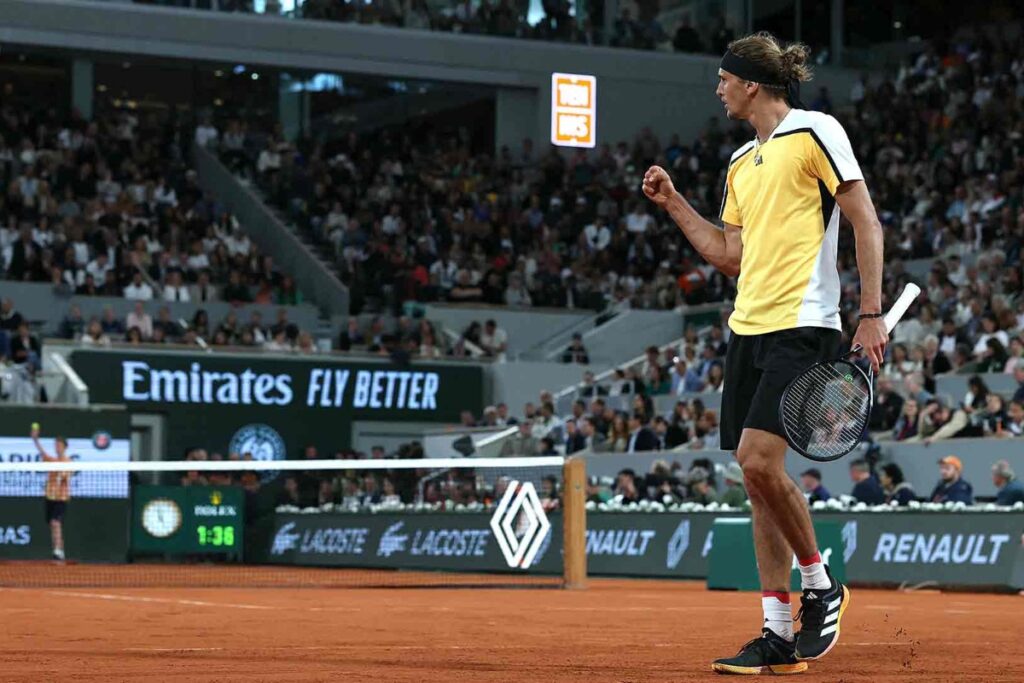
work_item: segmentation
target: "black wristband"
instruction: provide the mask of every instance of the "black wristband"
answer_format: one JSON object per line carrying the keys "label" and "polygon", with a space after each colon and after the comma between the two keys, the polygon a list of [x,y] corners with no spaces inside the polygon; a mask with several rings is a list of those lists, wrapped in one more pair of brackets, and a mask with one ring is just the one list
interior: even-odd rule
{"label": "black wristband", "polygon": [[884,317],[884,313],[859,313],[858,316],[858,320],[871,319],[875,319]]}

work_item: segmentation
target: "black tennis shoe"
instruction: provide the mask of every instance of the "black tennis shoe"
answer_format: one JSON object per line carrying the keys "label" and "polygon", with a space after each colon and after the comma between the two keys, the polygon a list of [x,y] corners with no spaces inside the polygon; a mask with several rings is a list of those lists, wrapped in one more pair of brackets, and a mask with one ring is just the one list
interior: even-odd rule
{"label": "black tennis shoe", "polygon": [[712,670],[720,674],[749,675],[770,674],[783,675],[803,673],[809,665],[796,659],[794,653],[794,643],[784,639],[765,627],[761,636],[750,641],[733,657],[715,660],[712,665]]}
{"label": "black tennis shoe", "polygon": [[850,590],[834,578],[825,566],[832,586],[826,590],[804,590],[801,599],[801,608],[797,615],[802,627],[796,636],[795,656],[799,660],[812,660],[820,658],[827,654],[838,641],[842,616],[849,604],[850,598]]}

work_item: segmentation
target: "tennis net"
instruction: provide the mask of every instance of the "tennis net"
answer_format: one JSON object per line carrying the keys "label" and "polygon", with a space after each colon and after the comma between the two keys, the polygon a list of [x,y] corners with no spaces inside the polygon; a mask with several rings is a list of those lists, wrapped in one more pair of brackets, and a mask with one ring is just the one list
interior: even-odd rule
{"label": "tennis net", "polygon": [[584,473],[582,460],[557,457],[360,460],[121,462],[0,462],[0,586],[354,586],[439,586],[502,585],[581,586],[585,579],[584,528]]}

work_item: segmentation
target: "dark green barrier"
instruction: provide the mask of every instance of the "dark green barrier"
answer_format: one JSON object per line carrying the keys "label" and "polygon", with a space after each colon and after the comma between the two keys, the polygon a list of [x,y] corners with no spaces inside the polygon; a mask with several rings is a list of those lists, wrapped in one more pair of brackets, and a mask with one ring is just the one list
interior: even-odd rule
{"label": "dark green barrier", "polygon": [[[723,589],[753,591],[761,590],[750,519],[742,517],[716,518],[713,530],[713,541],[710,552],[707,585],[709,589]],[[829,565],[832,575],[844,583],[847,579],[844,557],[844,548],[841,526],[835,522],[820,520],[814,523],[816,537],[823,561]],[[791,590],[800,591],[801,576],[795,561],[791,571]]]}
{"label": "dark green barrier", "polygon": [[350,444],[352,420],[365,420],[458,423],[463,409],[479,415],[483,406],[483,368],[475,364],[414,363],[400,366],[390,362],[350,361],[332,357],[286,358],[252,355],[169,352],[136,352],[128,350],[75,350],[70,363],[90,388],[90,396],[94,401],[124,404],[133,412],[166,414],[169,456],[177,460],[188,447],[200,446],[222,452],[252,452],[258,459],[281,459],[298,456],[306,444],[316,445],[322,453],[332,453]]}
{"label": "dark green barrier", "polygon": [[1021,536],[1024,531],[1024,513],[909,513],[853,515],[849,513],[822,516],[842,522],[848,575],[851,581],[880,584],[933,581],[943,585],[988,586],[1012,586],[1015,566],[1022,558]]}
{"label": "dark green barrier", "polygon": [[130,434],[129,415],[123,408],[116,406],[94,406],[78,408],[35,405],[3,404],[0,414],[0,437],[28,437],[32,422],[40,422],[45,444],[49,443],[48,438],[58,435],[62,435],[68,438],[79,437],[91,437],[99,432],[106,433],[115,438],[128,438]]}
{"label": "dark green barrier", "polygon": [[[129,531],[129,503],[127,499],[73,499],[68,504],[63,525],[66,555],[69,560],[79,561],[124,562],[127,558]],[[52,551],[49,526],[45,518],[44,498],[4,497],[0,499],[0,559],[50,559]]]}
{"label": "dark green barrier", "polygon": [[[494,539],[487,514],[444,514],[382,513],[368,515],[326,514],[278,514],[257,545],[265,550],[260,554],[254,547],[247,558],[264,562],[309,565],[463,570],[468,571],[510,571]],[[701,546],[709,534],[714,517],[707,515],[686,516],[618,514],[590,515],[588,519],[587,539],[588,571],[592,574],[700,578],[706,575],[706,550]],[[561,516],[550,515],[552,530],[539,552],[530,573],[561,573],[559,550],[561,546]]]}
{"label": "dark green barrier", "polygon": [[[934,581],[944,585],[1018,587],[1024,577],[1024,551],[1021,546],[1024,513],[902,513],[816,513],[814,523],[830,526],[831,546],[839,546],[834,534],[839,533],[847,580],[859,584],[892,584]],[[253,536],[252,558],[256,561],[305,565],[399,567],[480,571],[507,570],[489,529],[487,514],[425,514],[399,513],[361,515],[327,514],[278,514],[262,533]],[[708,577],[708,558],[715,541],[713,526],[715,519],[744,515],[684,514],[589,513],[587,517],[587,571],[594,576],[608,575],[700,579]],[[532,570],[541,573],[561,571],[555,548],[561,547],[555,535],[555,543],[545,543]],[[560,533],[560,518],[552,515],[552,532]],[[833,556],[839,561],[839,547],[830,547]]]}
{"label": "dark green barrier", "polygon": [[232,487],[174,486],[136,486],[133,490],[132,551],[138,554],[192,555],[203,554],[223,554],[242,556],[244,533],[244,494],[240,489]]}

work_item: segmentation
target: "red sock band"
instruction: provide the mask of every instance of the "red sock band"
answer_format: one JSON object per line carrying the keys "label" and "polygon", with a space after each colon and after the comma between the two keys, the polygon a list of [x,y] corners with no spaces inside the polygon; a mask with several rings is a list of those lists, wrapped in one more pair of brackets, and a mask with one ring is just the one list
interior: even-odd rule
{"label": "red sock band", "polygon": [[771,598],[775,598],[784,604],[791,604],[790,595],[788,592],[766,591],[762,591],[762,597]]}
{"label": "red sock band", "polygon": [[821,559],[820,552],[816,552],[815,554],[809,557],[805,558],[799,558],[798,561],[800,566],[804,567],[809,566],[816,563],[820,563]]}

